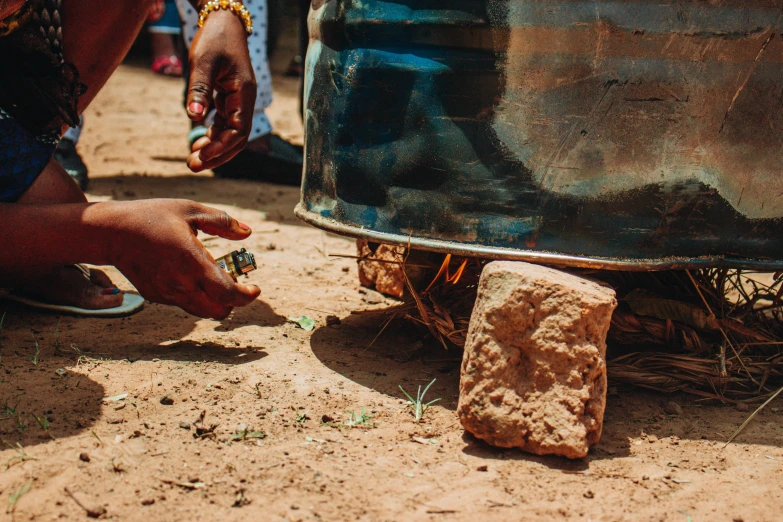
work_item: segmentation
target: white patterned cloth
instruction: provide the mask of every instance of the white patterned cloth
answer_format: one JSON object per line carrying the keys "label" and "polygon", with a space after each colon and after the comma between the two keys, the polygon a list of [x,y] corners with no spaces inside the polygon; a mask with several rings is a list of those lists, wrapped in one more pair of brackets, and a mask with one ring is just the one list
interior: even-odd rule
{"label": "white patterned cloth", "polygon": [[[250,12],[253,18],[254,31],[248,38],[248,45],[257,83],[257,95],[255,104],[252,129],[249,137],[251,141],[272,132],[272,126],[264,111],[272,102],[272,92],[271,74],[267,54],[267,0],[244,0],[244,4]],[[177,5],[183,25],[183,35],[188,49],[198,29],[198,14],[187,0],[176,0]],[[212,124],[214,111],[207,117],[207,123]]]}

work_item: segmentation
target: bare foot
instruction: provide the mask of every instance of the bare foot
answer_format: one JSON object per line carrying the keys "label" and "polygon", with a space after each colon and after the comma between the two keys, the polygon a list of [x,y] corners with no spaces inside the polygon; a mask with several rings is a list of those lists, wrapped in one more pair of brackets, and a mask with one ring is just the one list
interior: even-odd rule
{"label": "bare foot", "polygon": [[123,293],[115,286],[104,272],[96,269],[89,269],[89,278],[78,268],[74,266],[67,266],[58,269],[17,290],[19,294],[49,303],[79,307],[84,309],[95,310],[113,308],[119,306],[123,303]]}

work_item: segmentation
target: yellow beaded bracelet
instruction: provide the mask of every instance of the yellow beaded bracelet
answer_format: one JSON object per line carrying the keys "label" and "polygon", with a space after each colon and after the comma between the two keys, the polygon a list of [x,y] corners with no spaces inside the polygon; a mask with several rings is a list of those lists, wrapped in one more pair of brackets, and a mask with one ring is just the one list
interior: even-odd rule
{"label": "yellow beaded bracelet", "polygon": [[251,14],[243,4],[234,0],[209,0],[201,9],[199,13],[198,26],[200,29],[202,27],[210,13],[216,10],[229,10],[239,16],[243,24],[248,35],[252,34],[253,30],[253,22]]}

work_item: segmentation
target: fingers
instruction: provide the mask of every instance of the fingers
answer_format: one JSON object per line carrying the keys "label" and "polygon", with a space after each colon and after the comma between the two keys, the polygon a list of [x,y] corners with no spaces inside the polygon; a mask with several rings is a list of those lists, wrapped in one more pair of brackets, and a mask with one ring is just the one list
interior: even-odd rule
{"label": "fingers", "polygon": [[260,294],[260,288],[254,285],[235,283],[229,275],[215,265],[215,270],[210,271],[200,283],[203,290],[212,300],[224,306],[235,307],[243,307],[253,302]]}
{"label": "fingers", "polygon": [[199,158],[204,165],[208,164],[219,156],[224,155],[236,148],[241,142],[241,137],[239,131],[231,128],[220,130],[216,137],[210,140],[211,141],[199,151]]}
{"label": "fingers", "polygon": [[[206,250],[202,248],[195,256],[195,261],[200,264],[203,271],[202,276],[197,279],[199,290],[208,297],[209,302],[203,301],[202,305],[209,313],[211,317],[226,316],[231,308],[245,306],[253,302],[260,294],[260,290],[256,285],[237,284],[230,275],[218,266]],[[251,231],[248,226],[240,223],[226,213],[209,207],[202,207],[198,213],[191,219],[192,225],[208,234],[215,235],[229,239],[243,239],[249,236]]]}
{"label": "fingers", "polygon": [[[232,240],[246,239],[252,232],[249,226],[241,223],[223,211],[193,202],[182,200],[158,200],[145,203],[127,215],[133,222],[127,237],[131,254],[119,256],[111,260],[130,280],[144,297],[158,303],[175,305],[196,316],[218,318],[226,317],[234,307],[247,305],[260,295],[260,289],[253,285],[237,284],[227,272],[220,268],[196,237],[198,231]],[[93,271],[93,283],[101,286],[111,284],[110,280],[99,271]]]}
{"label": "fingers", "polygon": [[[206,140],[200,143],[197,141],[193,147],[194,151],[189,156],[187,160],[188,167],[194,172],[198,172],[215,168],[225,163],[230,160],[243,150],[247,142],[246,137],[238,141],[232,139],[226,140],[234,144],[227,149],[224,141],[220,141],[214,142],[205,137],[198,141]],[[209,151],[204,153],[208,147]]]}
{"label": "fingers", "polygon": [[[241,307],[252,303],[260,294],[260,290],[256,285],[237,284],[230,275],[218,266],[206,250],[202,248],[194,260],[202,266],[202,276],[197,279],[198,288],[214,303],[221,307]],[[208,233],[225,237],[238,233],[245,237],[249,234],[249,227],[240,224],[224,212],[205,207],[203,212],[196,218],[201,229]]]}
{"label": "fingers", "polygon": [[[232,151],[245,145],[252,129],[252,119],[254,111],[256,92],[254,79],[241,81],[238,77],[232,84],[233,89],[228,89],[218,96],[217,104],[220,108],[219,117],[216,121],[216,126],[219,131],[217,140],[222,143],[224,151]],[[202,150],[202,160],[208,162],[217,156],[205,156]]]}
{"label": "fingers", "polygon": [[247,238],[252,232],[251,228],[247,225],[238,221],[223,211],[202,205],[196,205],[192,213],[189,217],[188,221],[192,228],[202,231],[210,235],[215,235],[226,239],[235,240],[242,240]]}
{"label": "fingers", "polygon": [[[228,316],[235,306],[246,306],[261,293],[256,287],[246,288],[252,285],[236,285],[227,273],[215,273],[214,270],[221,271],[211,260],[203,259],[206,264],[187,271],[187,275],[181,274],[175,280],[167,279],[164,288],[154,285],[150,288],[140,289],[142,295],[152,302],[179,307],[192,315],[203,318],[223,319]],[[223,276],[229,280],[223,283],[219,280]],[[201,270],[201,275],[195,275]],[[232,286],[239,287],[233,290]]]}
{"label": "fingers", "polygon": [[213,59],[207,58],[195,58],[191,55],[190,72],[186,101],[186,110],[189,118],[194,121],[202,121],[208,114],[212,99],[214,88],[215,73],[214,68],[215,64]]}
{"label": "fingers", "polygon": [[[217,112],[214,123],[208,130],[206,135],[195,142],[192,147],[192,152],[187,161],[188,167],[195,172],[217,167],[227,162],[239,153],[246,146],[251,124],[250,118],[245,118],[241,109],[235,109],[227,115],[223,113],[226,109],[225,95],[218,95],[215,101]],[[234,105],[238,104],[239,100],[235,100]]]}
{"label": "fingers", "polygon": [[190,48],[190,59],[191,72],[186,103],[188,115],[192,120],[202,121],[212,106],[217,112],[215,124],[209,129],[208,139],[200,143],[188,160],[188,166],[195,172],[219,166],[235,156],[246,143],[251,130],[256,94],[255,77],[248,50],[244,26],[236,16],[224,10],[218,10],[211,14],[208,21],[196,35]]}
{"label": "fingers", "polygon": [[201,317],[207,317],[221,319],[229,315],[233,308],[246,306],[253,302],[260,294],[260,290],[256,285],[238,284],[225,272],[221,269],[206,255],[201,260],[207,269],[203,275],[196,283],[196,287],[174,298],[175,303],[191,314]]}

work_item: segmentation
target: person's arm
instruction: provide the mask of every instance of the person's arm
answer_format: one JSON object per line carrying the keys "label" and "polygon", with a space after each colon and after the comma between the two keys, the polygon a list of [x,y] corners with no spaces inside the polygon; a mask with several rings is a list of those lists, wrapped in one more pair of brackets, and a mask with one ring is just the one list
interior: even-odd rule
{"label": "person's arm", "polygon": [[[3,254],[0,258],[0,287],[9,287],[19,279],[20,275],[33,274],[48,268],[81,262],[104,264],[107,257],[105,252],[106,238],[91,234],[88,216],[92,211],[93,204],[23,205],[12,203],[0,203],[0,243]],[[41,223],[49,223],[44,228]]]}
{"label": "person's arm", "polygon": [[221,211],[189,201],[164,199],[127,202],[113,202],[41,205],[0,204],[0,283],[0,287],[12,287],[21,280],[51,268],[79,262],[102,265],[114,265],[131,281],[145,298],[155,302],[179,306],[190,313],[203,317],[225,318],[233,307],[248,305],[261,291],[253,285],[236,284],[227,273],[220,269],[196,237],[198,231],[235,240],[246,239],[251,233],[250,229]]}
{"label": "person's arm", "polygon": [[[189,65],[190,73],[186,103],[186,111],[191,121],[202,121],[213,106],[216,110],[215,121],[205,136],[196,141],[187,162],[189,167],[196,172],[216,167],[230,160],[244,148],[251,130],[256,94],[255,78],[247,46],[247,34],[243,23],[239,16],[229,10],[215,10],[209,14],[203,26],[197,33],[189,50]],[[207,0],[189,0],[198,12]]]}

